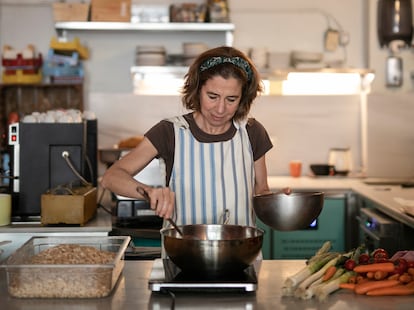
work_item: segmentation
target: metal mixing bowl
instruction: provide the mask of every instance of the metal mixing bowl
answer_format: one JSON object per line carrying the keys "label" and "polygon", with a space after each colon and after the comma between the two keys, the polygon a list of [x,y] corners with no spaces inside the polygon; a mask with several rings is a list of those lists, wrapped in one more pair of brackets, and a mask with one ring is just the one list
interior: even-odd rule
{"label": "metal mixing bowl", "polygon": [[183,273],[194,273],[203,277],[212,277],[223,276],[231,274],[239,273],[252,264],[260,252],[263,241],[263,230],[254,227],[234,225],[197,224],[179,226],[183,233],[183,237],[173,228],[165,228],[161,230],[165,251],[174,264],[178,266]]}
{"label": "metal mixing bowl", "polygon": [[322,210],[324,201],[324,192],[293,192],[289,195],[282,193],[274,193],[262,195],[258,195],[254,197],[253,206],[257,217],[266,225],[276,230],[284,231],[288,231],[306,229],[319,215]]}

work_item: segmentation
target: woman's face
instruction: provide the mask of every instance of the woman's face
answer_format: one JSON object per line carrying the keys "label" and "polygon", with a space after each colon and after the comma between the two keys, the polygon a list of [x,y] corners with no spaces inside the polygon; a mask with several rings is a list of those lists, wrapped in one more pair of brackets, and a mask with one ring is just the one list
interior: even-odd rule
{"label": "woman's face", "polygon": [[203,118],[203,122],[209,127],[218,128],[228,125],[231,121],[238,108],[241,98],[242,88],[242,84],[240,80],[233,78],[224,79],[222,76],[215,76],[207,81],[202,87],[200,93],[200,102],[201,114]]}

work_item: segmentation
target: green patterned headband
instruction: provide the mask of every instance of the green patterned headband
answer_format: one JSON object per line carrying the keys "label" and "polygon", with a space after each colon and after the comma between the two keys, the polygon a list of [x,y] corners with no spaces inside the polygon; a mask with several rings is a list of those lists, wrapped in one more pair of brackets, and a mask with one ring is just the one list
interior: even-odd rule
{"label": "green patterned headband", "polygon": [[236,66],[245,71],[246,74],[249,81],[252,77],[253,73],[251,68],[248,62],[242,58],[240,57],[215,56],[217,57],[211,57],[201,64],[200,68],[200,72],[204,71],[220,64],[226,63],[230,63]]}

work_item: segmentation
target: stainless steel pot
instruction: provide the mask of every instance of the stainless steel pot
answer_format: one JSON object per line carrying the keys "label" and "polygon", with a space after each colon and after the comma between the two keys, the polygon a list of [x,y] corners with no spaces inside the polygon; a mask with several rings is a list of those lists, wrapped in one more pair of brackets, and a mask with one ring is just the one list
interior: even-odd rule
{"label": "stainless steel pot", "polygon": [[173,228],[165,228],[161,230],[165,251],[174,264],[178,266],[184,273],[193,273],[205,277],[215,277],[230,274],[239,273],[252,264],[260,252],[263,241],[263,230],[253,227],[236,225],[202,224],[179,226],[183,232],[184,238]]}

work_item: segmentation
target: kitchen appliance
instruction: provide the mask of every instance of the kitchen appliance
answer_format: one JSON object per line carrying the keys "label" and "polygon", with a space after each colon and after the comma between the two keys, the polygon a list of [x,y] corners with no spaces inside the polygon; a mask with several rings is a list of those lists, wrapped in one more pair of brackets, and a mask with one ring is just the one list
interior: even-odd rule
{"label": "kitchen appliance", "polygon": [[386,60],[386,87],[401,87],[403,83],[403,62],[402,58],[398,56],[400,49],[406,47],[410,47],[413,33],[412,18],[412,5],[411,0],[379,0],[377,4],[377,33],[380,46],[389,48],[390,54]]}
{"label": "kitchen appliance", "polygon": [[329,152],[329,157],[328,161],[329,165],[333,165],[335,170],[335,175],[342,175],[346,176],[351,171],[353,166],[352,163],[352,154],[350,148],[331,148]]}
{"label": "kitchen appliance", "polygon": [[408,46],[411,45],[411,41],[413,32],[412,19],[412,7],[411,0],[378,0],[377,5],[377,33],[379,41],[381,47],[387,46],[391,41],[398,40],[404,41]]}
{"label": "kitchen appliance", "polygon": [[[119,226],[131,226],[143,228],[147,227],[152,228],[161,228],[163,221],[163,219],[156,215],[154,210],[150,209],[150,203],[146,200],[127,197],[115,194],[116,206],[114,210],[116,219],[116,224]],[[156,187],[165,185],[165,170],[163,167],[163,162],[159,159],[155,158],[140,172],[134,176],[136,180],[145,184]],[[125,156],[130,150],[125,150],[121,152],[120,157]]]}
{"label": "kitchen appliance", "polygon": [[393,253],[400,249],[401,243],[402,224],[392,219],[386,215],[375,209],[369,208],[360,208],[360,214],[357,218],[360,230],[360,244],[364,243],[366,247],[370,252],[377,248],[383,248],[389,252],[387,253]]}
{"label": "kitchen appliance", "polygon": [[12,220],[16,222],[27,221],[39,221],[41,209],[41,195],[50,189],[63,185],[79,182],[79,175],[96,187],[97,183],[97,119],[93,120],[85,120],[80,123],[14,123],[9,126],[9,144],[11,148],[11,175],[10,190],[13,195]]}
{"label": "kitchen appliance", "polygon": [[256,291],[258,282],[257,277],[260,261],[256,261],[243,271],[235,274],[212,278],[200,278],[198,273],[186,274],[182,273],[180,269],[169,259],[154,259],[149,281],[149,289],[154,292],[173,291],[183,291],[192,292],[196,291],[203,292],[227,292],[232,291],[252,292]]}

